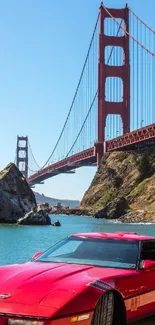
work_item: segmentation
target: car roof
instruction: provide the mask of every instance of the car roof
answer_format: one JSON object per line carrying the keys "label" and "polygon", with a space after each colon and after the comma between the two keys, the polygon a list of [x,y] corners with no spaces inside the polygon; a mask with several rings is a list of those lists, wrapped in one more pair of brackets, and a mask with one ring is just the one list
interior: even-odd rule
{"label": "car roof", "polygon": [[140,241],[145,240],[155,240],[155,237],[142,234],[138,234],[135,232],[117,232],[111,233],[97,232],[93,232],[91,233],[85,233],[73,234],[72,236],[76,237],[91,238],[98,238],[111,239],[134,240]]}

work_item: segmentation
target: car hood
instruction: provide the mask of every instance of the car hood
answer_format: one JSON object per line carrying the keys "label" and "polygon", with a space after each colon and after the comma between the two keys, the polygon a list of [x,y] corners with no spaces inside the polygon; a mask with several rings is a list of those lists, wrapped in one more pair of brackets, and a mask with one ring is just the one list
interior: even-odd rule
{"label": "car hood", "polygon": [[[133,271],[124,270],[108,268],[103,268],[91,266],[59,263],[27,262],[29,263],[0,267],[0,313],[2,308],[3,303],[8,304],[17,304],[34,305],[38,304],[43,307],[48,307],[58,309],[65,303],[72,298],[72,297],[85,290],[88,284],[97,279],[105,279],[107,283],[114,285],[114,278],[120,276],[127,275]],[[5,300],[2,294],[7,294],[8,296]]]}
{"label": "car hood", "polygon": [[70,282],[69,280],[77,277],[79,273],[85,272],[93,267],[88,266],[82,266],[72,265],[61,263],[51,263],[29,262],[29,263],[18,265],[8,266],[10,267],[0,269],[0,298],[2,294],[7,294],[10,296],[4,301],[9,302],[25,303],[29,305],[41,302],[43,298],[47,296],[51,292],[56,292],[54,291],[59,290],[72,294],[73,290],[68,289],[68,285],[65,284]]}

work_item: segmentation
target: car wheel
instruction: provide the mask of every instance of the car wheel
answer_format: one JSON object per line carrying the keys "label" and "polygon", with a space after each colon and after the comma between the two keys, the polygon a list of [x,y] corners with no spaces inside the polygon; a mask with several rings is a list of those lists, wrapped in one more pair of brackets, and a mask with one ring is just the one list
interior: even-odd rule
{"label": "car wheel", "polygon": [[95,309],[91,325],[112,325],[113,321],[114,307],[114,297],[113,292],[108,292],[102,296],[99,301]]}

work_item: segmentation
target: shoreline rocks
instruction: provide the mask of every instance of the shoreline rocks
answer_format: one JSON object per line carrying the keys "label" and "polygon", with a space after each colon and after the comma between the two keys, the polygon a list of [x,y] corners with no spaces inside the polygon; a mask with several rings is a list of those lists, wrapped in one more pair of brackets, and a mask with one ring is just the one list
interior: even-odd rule
{"label": "shoreline rocks", "polygon": [[70,215],[85,216],[93,216],[93,212],[88,209],[76,208],[72,209],[68,208],[63,208],[65,209],[61,209],[61,211],[50,211],[48,212],[52,215]]}
{"label": "shoreline rocks", "polygon": [[[121,215],[121,216],[116,218],[114,217],[110,218],[105,215],[104,214],[104,219],[108,219],[112,221],[112,220],[116,221],[117,220],[122,223],[133,223],[131,224],[138,223],[155,223],[155,215],[152,211],[152,213],[147,213],[146,211],[142,210],[134,210],[128,209],[125,214]],[[75,214],[73,210],[70,210],[72,211],[67,210],[67,214],[63,209],[62,213],[58,213],[61,215],[65,215],[66,216],[70,215],[83,216],[90,216],[96,218],[101,218],[103,219],[102,209],[93,214],[93,212],[88,210],[76,209]],[[105,210],[103,208],[103,214]],[[53,214],[55,214],[54,212]]]}
{"label": "shoreline rocks", "polygon": [[131,224],[138,223],[155,223],[155,214],[153,213],[147,213],[146,211],[142,210],[136,210],[134,211],[130,210],[129,212],[119,218],[118,220],[123,223],[133,223]]}
{"label": "shoreline rocks", "polygon": [[104,208],[97,211],[94,216],[96,218],[113,219],[118,219],[122,216],[127,212],[129,208],[127,200],[123,197],[118,197],[116,198],[107,204]]}
{"label": "shoreline rocks", "polygon": [[15,164],[11,163],[6,166],[7,167],[0,172],[0,223],[16,224],[21,225],[45,225],[62,226],[58,219],[52,225],[51,219],[46,209],[38,209],[36,202],[35,196],[29,185],[23,175],[19,170]]}
{"label": "shoreline rocks", "polygon": [[151,148],[143,151],[124,152],[126,151],[108,153],[104,154],[100,165],[88,189],[85,193],[78,210],[89,211],[96,218],[103,218],[111,220],[116,219],[122,222],[134,223],[149,222],[154,222],[155,218],[155,163],[154,165],[155,157],[155,148]]}
{"label": "shoreline rocks", "polygon": [[53,223],[52,224],[51,219],[49,215],[45,210],[41,209],[37,209],[37,207],[33,207],[32,210],[23,217],[18,219],[17,222],[18,225],[39,225],[43,226],[47,225],[54,226],[61,226],[61,224],[59,220],[57,220]]}
{"label": "shoreline rocks", "polygon": [[48,214],[48,212],[47,214],[44,210],[41,210],[37,211],[31,211],[28,213],[23,217],[19,219],[18,218],[17,224],[22,225],[51,225],[51,220]]}
{"label": "shoreline rocks", "polygon": [[0,223],[16,223],[19,218],[23,215],[31,210],[31,208],[36,207],[36,203],[35,196],[33,192],[29,186],[26,180],[15,164],[11,163],[6,167],[6,168],[1,171],[0,172]]}
{"label": "shoreline rocks", "polygon": [[61,224],[59,220],[57,220],[52,224],[50,225],[54,226],[61,226]]}
{"label": "shoreline rocks", "polygon": [[[0,172],[0,223],[36,224],[48,224],[56,226],[60,226],[60,222],[51,223],[49,215],[66,215],[89,216],[97,218],[102,218],[112,220],[117,220],[121,222],[134,223],[138,223],[155,222],[155,150],[151,149],[144,152],[114,152],[105,154],[103,158],[100,166],[89,188],[86,192],[79,206],[75,208],[63,207],[57,210],[50,207],[47,203],[37,208],[34,194],[26,180],[16,166],[11,163],[5,169]],[[40,208],[43,212],[39,211]]]}

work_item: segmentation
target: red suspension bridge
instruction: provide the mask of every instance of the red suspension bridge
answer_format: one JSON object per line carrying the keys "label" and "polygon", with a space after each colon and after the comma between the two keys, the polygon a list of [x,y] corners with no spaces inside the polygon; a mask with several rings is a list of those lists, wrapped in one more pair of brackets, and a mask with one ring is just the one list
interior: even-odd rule
{"label": "red suspension bridge", "polygon": [[[117,150],[136,150],[155,145],[155,92],[153,87],[155,83],[155,32],[149,27],[127,6],[122,9],[108,9],[102,3],[99,12],[89,47],[84,64],[74,96],[66,119],[57,142],[54,147],[50,156],[42,167],[39,166],[34,156],[27,137],[17,137],[16,163],[19,168],[27,179],[30,185],[38,184],[46,179],[61,173],[73,173],[75,168],[83,166],[90,166],[99,165],[102,157],[104,153]],[[37,168],[31,168],[32,159]]]}

